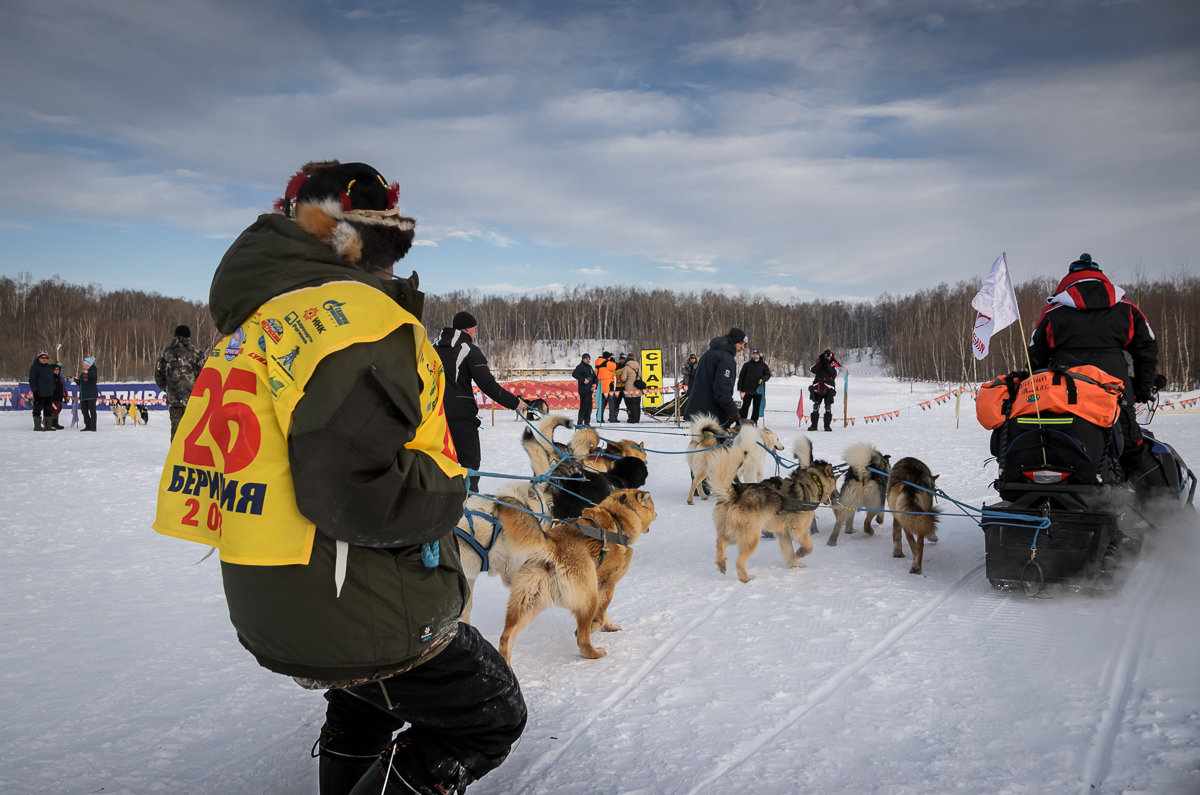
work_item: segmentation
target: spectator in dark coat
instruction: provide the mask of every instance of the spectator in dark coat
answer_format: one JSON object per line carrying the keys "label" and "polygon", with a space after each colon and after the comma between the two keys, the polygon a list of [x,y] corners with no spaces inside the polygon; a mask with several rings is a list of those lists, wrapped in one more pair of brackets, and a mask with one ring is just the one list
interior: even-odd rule
{"label": "spectator in dark coat", "polygon": [[771,378],[771,373],[766,363],[762,360],[760,350],[756,348],[751,351],[751,359],[744,364],[739,374],[737,388],[741,396],[742,402],[740,413],[742,419],[748,419],[756,424],[761,413],[766,381]]}
{"label": "spectator in dark coat", "polygon": [[691,382],[695,372],[698,361],[697,354],[690,353],[682,368],[682,382],[685,387],[690,387]]}
{"label": "spectator in dark coat", "polygon": [[810,368],[810,372],[814,375],[814,380],[808,390],[813,403],[809,431],[816,431],[820,414],[821,403],[824,403],[824,431],[832,431],[832,403],[836,393],[836,379],[840,365],[832,351],[825,349]]}
{"label": "spectator in dark coat", "polygon": [[174,437],[178,424],[183,417],[196,380],[206,363],[209,352],[197,348],[192,344],[190,328],[186,325],[178,325],[175,330],[173,339],[161,353],[155,367],[155,383],[164,392],[170,420],[170,439]]}
{"label": "spectator in dark coat", "polygon": [[710,342],[708,350],[699,358],[686,405],[685,418],[689,420],[700,414],[714,415],[725,426],[740,425],[740,417],[732,396],[735,384],[736,354],[743,350],[748,340],[743,329],[734,327],[726,335],[713,338]]}
{"label": "spectator in dark coat", "polygon": [[30,367],[28,381],[30,388],[35,431],[54,431],[53,412],[52,404],[55,392],[55,380],[47,351],[40,351]]}
{"label": "spectator in dark coat", "polygon": [[77,380],[79,391],[79,399],[84,421],[84,427],[80,430],[96,432],[97,428],[96,415],[96,405],[98,398],[98,379],[95,357],[88,357],[83,358],[83,366]]}
{"label": "spectator in dark coat", "polygon": [[590,354],[584,353],[572,373],[572,377],[577,381],[579,398],[579,406],[577,418],[577,425],[587,427],[591,426],[592,394],[596,384],[596,373],[590,362]]}
{"label": "spectator in dark coat", "polygon": [[1133,452],[1141,443],[1141,433],[1135,417],[1133,402],[1147,402],[1151,397],[1158,361],[1158,345],[1154,334],[1143,312],[1125,297],[1124,290],[1110,282],[1089,254],[1085,253],[1070,265],[1068,274],[1061,280],[1033,330],[1029,347],[1030,364],[1034,369],[1067,368],[1083,364],[1093,365],[1124,381],[1124,394],[1121,399],[1121,414],[1119,419],[1126,453]]}
{"label": "spectator in dark coat", "polygon": [[63,405],[67,402],[68,394],[66,382],[61,373],[62,366],[61,362],[55,362],[52,366],[52,372],[54,380],[54,392],[51,405],[51,421],[53,430],[61,430],[66,429],[59,422],[59,418]]}
{"label": "spectator in dark coat", "polygon": [[[472,384],[476,384],[485,395],[506,408],[526,412],[528,408],[522,399],[501,386],[492,375],[486,358],[481,350],[474,342],[478,326],[475,317],[464,310],[454,316],[451,327],[443,328],[434,346],[442,361],[445,372],[446,386],[444,401],[447,421],[460,464],[474,472],[478,472],[481,462],[481,453],[478,431],[480,422]],[[479,474],[469,475],[469,491],[478,492]]]}

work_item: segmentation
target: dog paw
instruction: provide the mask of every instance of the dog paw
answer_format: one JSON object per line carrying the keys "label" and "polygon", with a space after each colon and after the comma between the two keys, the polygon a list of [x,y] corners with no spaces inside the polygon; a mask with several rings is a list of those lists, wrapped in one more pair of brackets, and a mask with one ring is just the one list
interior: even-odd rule
{"label": "dog paw", "polygon": [[938,538],[936,534],[930,534],[926,539],[927,542],[932,543],[938,543]]}
{"label": "dog paw", "polygon": [[831,536],[826,542],[828,546],[837,547],[837,539]]}
{"label": "dog paw", "polygon": [[716,564],[717,568],[722,575],[726,574],[727,570],[727,566],[725,562],[719,560]]}
{"label": "dog paw", "polygon": [[893,553],[893,557],[898,558],[904,558],[905,556],[903,552],[899,551],[894,551]]}
{"label": "dog paw", "polygon": [[918,575],[922,573],[921,568],[914,566],[910,568],[909,573]]}
{"label": "dog paw", "polygon": [[864,532],[868,535],[873,536],[874,534],[874,529],[872,528],[868,525],[863,528]]}
{"label": "dog paw", "polygon": [[602,625],[600,629],[605,632],[612,632],[621,631],[622,627],[610,621]]}
{"label": "dog paw", "polygon": [[585,648],[581,648],[580,651],[582,656],[589,659],[598,659],[606,656],[606,652],[603,648],[595,647],[589,647]]}
{"label": "dog paw", "polygon": [[856,532],[852,527],[846,527],[844,531],[847,534],[852,534]]}
{"label": "dog paw", "polygon": [[739,580],[743,583],[747,583],[756,578],[754,575],[744,574],[746,575],[739,575]]}

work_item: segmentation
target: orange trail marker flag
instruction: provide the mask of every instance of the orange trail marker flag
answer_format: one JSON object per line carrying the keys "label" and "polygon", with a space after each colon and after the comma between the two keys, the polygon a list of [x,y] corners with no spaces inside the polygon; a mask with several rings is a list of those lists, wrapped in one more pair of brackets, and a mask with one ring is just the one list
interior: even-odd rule
{"label": "orange trail marker flag", "polygon": [[1002,253],[995,261],[982,288],[972,300],[972,307],[978,311],[972,335],[972,348],[976,359],[980,360],[986,357],[989,351],[991,337],[997,332],[1019,320],[1019,313],[1006,259],[1006,254]]}

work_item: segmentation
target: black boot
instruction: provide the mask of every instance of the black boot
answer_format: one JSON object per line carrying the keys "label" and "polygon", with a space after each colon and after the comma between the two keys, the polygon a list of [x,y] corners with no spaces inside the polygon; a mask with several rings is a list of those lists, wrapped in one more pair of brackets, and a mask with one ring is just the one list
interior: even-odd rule
{"label": "black boot", "polygon": [[449,759],[443,759],[436,766],[437,770],[429,770],[426,763],[402,734],[381,756],[379,764],[366,772],[349,795],[454,795],[463,795],[473,779],[461,765]]}
{"label": "black boot", "polygon": [[313,755],[319,757],[318,777],[320,795],[348,795],[359,781],[371,770],[377,770],[381,767],[380,754],[343,753],[329,746],[337,744],[333,740],[333,735],[323,731],[313,750]]}
{"label": "black boot", "polygon": [[811,423],[807,430],[810,431],[817,431],[818,429],[819,411],[814,410],[811,415]]}
{"label": "black boot", "polygon": [[824,414],[824,431],[832,431],[831,423],[832,419],[832,413],[828,412]]}
{"label": "black boot", "polygon": [[34,431],[43,431],[42,422],[39,416],[35,415],[33,419],[34,419]]}

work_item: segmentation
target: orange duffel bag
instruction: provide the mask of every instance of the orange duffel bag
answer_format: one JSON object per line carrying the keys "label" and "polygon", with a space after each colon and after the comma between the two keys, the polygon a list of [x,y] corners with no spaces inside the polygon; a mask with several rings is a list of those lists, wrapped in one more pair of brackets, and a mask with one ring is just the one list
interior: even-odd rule
{"label": "orange duffel bag", "polygon": [[1094,366],[1081,365],[1065,370],[1039,370],[1030,377],[1021,378],[1017,373],[998,377],[991,382],[981,385],[976,402],[977,419],[983,427],[993,430],[1000,427],[1008,418],[1037,414],[1072,415],[1102,427],[1113,426],[1119,412],[1119,398],[1123,389],[1123,381]]}

